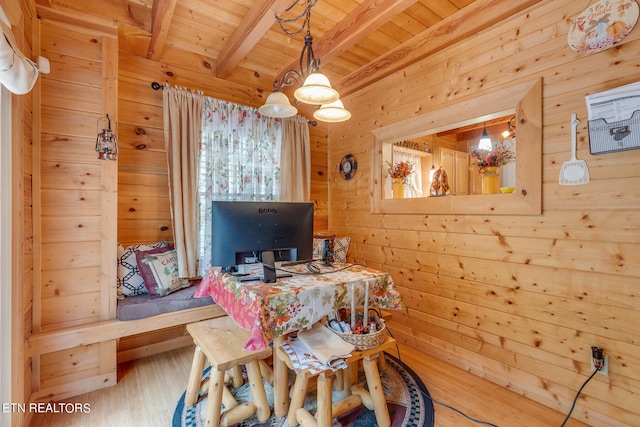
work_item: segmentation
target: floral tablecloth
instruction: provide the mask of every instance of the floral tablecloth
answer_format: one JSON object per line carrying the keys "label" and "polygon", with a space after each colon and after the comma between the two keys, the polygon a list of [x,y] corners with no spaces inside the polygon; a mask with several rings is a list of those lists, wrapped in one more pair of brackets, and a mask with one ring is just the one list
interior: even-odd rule
{"label": "floral tablecloth", "polygon": [[356,307],[362,307],[364,302],[365,284],[369,282],[369,307],[393,310],[404,309],[404,305],[391,277],[388,273],[358,265],[336,264],[331,267],[322,267],[321,274],[311,274],[304,265],[289,267],[293,277],[282,278],[274,283],[265,283],[261,281],[247,282],[240,282],[234,277],[216,270],[210,270],[200,283],[194,297],[210,296],[219,305],[242,327],[250,331],[251,335],[245,346],[246,351],[264,349],[273,338],[306,328],[328,315],[336,312],[342,308],[350,308],[353,295]]}

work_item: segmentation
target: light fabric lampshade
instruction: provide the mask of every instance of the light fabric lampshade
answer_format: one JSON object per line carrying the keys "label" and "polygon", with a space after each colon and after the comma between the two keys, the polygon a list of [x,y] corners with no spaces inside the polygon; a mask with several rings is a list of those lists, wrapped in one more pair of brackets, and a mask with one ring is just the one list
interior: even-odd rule
{"label": "light fabric lampshade", "polygon": [[482,136],[479,141],[478,144],[478,149],[490,151],[492,148],[492,142],[486,131],[487,130],[484,130]]}
{"label": "light fabric lampshade", "polygon": [[290,101],[284,93],[276,91],[269,95],[264,105],[259,108],[259,112],[263,115],[268,117],[281,118],[295,116],[299,110],[291,105]]}
{"label": "light fabric lampshade", "polygon": [[320,109],[316,110],[314,113],[314,118],[320,121],[329,122],[340,122],[348,120],[351,116],[351,113],[344,108],[343,102],[339,99],[338,100],[328,104],[323,104]]}
{"label": "light fabric lampshade", "polygon": [[339,99],[339,93],[331,87],[330,83],[327,77],[317,71],[309,75],[305,80],[303,86],[297,89],[294,93],[295,98],[304,103],[314,105],[328,104]]}

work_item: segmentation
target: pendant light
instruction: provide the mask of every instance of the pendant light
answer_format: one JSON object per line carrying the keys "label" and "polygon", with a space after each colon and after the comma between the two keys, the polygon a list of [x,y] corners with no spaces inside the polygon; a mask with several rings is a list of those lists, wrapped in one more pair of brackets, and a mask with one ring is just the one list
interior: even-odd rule
{"label": "pendant light", "polygon": [[268,117],[281,118],[295,116],[299,110],[293,106],[292,106],[285,94],[276,90],[268,96],[265,104],[258,109],[261,114]]}
{"label": "pendant light", "polygon": [[[276,19],[281,28],[287,35],[294,36],[306,29],[306,34],[304,38],[304,44],[299,61],[300,70],[290,69],[284,72],[280,80],[276,79],[273,84],[274,92],[269,95],[265,104],[259,108],[260,113],[269,117],[290,117],[297,114],[297,110],[282,92],[282,87],[291,86],[295,83],[300,86],[294,91],[294,104],[298,106],[302,103],[322,107],[313,114],[317,121],[338,122],[348,120],[351,116],[340,100],[338,91],[331,87],[329,79],[320,72],[320,59],[315,57],[312,46],[313,39],[310,32],[310,18],[311,10],[318,0],[305,0],[306,7],[304,13],[292,20],[285,19],[276,15]],[[291,32],[284,27],[282,23],[288,23],[299,20],[303,20],[302,24],[297,31]],[[297,0],[286,10],[289,10],[301,0]]]}
{"label": "pendant light", "polygon": [[317,110],[313,114],[314,118],[320,121],[336,123],[337,122],[342,122],[347,120],[351,117],[351,113],[344,108],[343,102],[339,99],[335,101],[330,103],[324,104]]}
{"label": "pendant light", "polygon": [[487,132],[486,127],[486,121],[484,124],[484,129],[481,137],[478,143],[478,149],[483,150],[490,151],[492,148],[492,142]]}

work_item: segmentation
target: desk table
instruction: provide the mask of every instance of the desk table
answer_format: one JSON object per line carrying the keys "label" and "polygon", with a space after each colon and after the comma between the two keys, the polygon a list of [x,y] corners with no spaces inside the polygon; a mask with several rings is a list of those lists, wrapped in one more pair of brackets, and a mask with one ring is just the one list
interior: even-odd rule
{"label": "desk table", "polygon": [[[335,313],[342,308],[352,308],[352,301],[355,306],[360,307],[364,305],[365,290],[368,284],[369,307],[391,310],[404,309],[404,305],[392,279],[388,273],[369,268],[361,265],[335,264],[330,267],[321,267],[321,274],[312,274],[304,264],[289,267],[292,277],[278,279],[275,283],[253,282],[240,282],[234,277],[213,269],[208,272],[196,290],[195,297],[203,297],[210,296],[219,305],[243,328],[250,331],[250,336],[245,345],[246,350],[261,350],[267,347],[272,340],[274,344],[274,349],[282,343],[288,334],[309,327],[326,316]],[[288,403],[288,375],[286,365],[274,357],[274,374],[275,414],[282,417],[287,413]]]}

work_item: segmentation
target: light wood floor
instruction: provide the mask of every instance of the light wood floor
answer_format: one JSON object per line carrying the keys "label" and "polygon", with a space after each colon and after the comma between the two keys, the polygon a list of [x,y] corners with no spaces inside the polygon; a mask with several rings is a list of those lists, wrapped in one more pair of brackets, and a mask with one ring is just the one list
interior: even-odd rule
{"label": "light wood floor", "polygon": [[[171,426],[172,416],[177,402],[185,390],[193,353],[193,347],[187,347],[119,365],[119,380],[116,386],[70,398],[68,402],[90,403],[91,412],[87,414],[51,414],[34,416],[30,425],[34,427],[129,427],[154,427]],[[500,427],[559,427],[566,416],[519,395],[406,346],[400,346],[402,360],[420,376],[434,399],[452,406],[470,416]],[[435,404],[435,427],[462,427],[482,425],[470,421],[448,408]],[[570,418],[565,427],[584,427],[587,425]]]}

